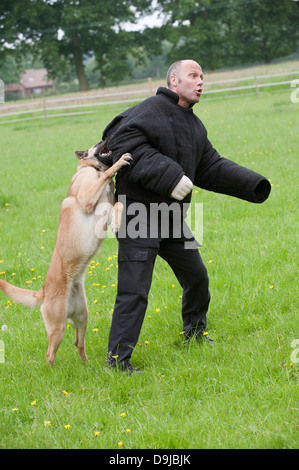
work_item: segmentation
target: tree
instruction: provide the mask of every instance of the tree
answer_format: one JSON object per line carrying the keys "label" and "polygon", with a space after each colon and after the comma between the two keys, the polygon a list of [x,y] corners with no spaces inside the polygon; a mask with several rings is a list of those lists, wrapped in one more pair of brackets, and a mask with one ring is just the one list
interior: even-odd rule
{"label": "tree", "polygon": [[123,22],[135,22],[138,12],[145,12],[149,10],[151,4],[150,0],[40,0],[1,0],[4,5],[3,11],[0,15],[0,43],[2,54],[9,53],[12,49],[21,53],[30,48],[36,56],[40,56],[50,75],[54,77],[70,63],[76,71],[80,90],[88,90],[88,84],[84,68],[84,60],[94,52],[102,76],[114,73],[117,69],[114,63],[118,62],[118,67],[124,65],[124,59],[130,48],[134,47],[134,34],[124,31]]}
{"label": "tree", "polygon": [[258,61],[270,62],[275,58],[279,58],[298,50],[298,27],[299,13],[298,2],[294,0],[211,0],[160,0],[159,4],[162,10],[166,14],[167,20],[163,29],[165,38],[173,44],[168,57],[169,61],[174,61],[185,57],[193,58],[204,65],[205,69],[213,69],[243,63]]}
{"label": "tree", "polygon": [[250,2],[245,7],[237,4],[233,9],[231,16],[231,40],[234,50],[235,60],[242,63],[250,61],[262,61],[269,64],[273,59],[284,57],[294,52],[298,49],[299,29],[298,31],[299,15],[298,2],[293,0],[265,0],[257,2]]}
{"label": "tree", "polygon": [[168,57],[169,62],[184,58],[192,58],[200,63],[204,64],[206,68],[213,69],[223,65],[225,56],[224,51],[227,46],[225,39],[224,19],[226,11],[225,5],[222,1],[218,8],[212,8],[212,0],[206,0],[199,2],[195,0],[161,0],[160,4],[168,19],[165,26],[163,27],[165,39],[173,45]]}

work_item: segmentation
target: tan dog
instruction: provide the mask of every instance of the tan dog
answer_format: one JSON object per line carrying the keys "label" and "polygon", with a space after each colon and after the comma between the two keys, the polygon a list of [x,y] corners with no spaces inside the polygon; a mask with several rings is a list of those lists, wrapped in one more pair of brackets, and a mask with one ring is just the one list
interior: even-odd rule
{"label": "tan dog", "polygon": [[103,152],[105,148],[105,142],[101,142],[87,151],[75,153],[81,161],[73,178],[67,197],[62,203],[56,245],[43,287],[38,291],[32,291],[15,287],[4,280],[0,280],[0,289],[15,302],[34,308],[42,303],[41,311],[47,332],[49,343],[47,355],[47,362],[53,366],[57,350],[64,335],[67,317],[74,322],[75,330],[75,345],[82,360],[86,361],[85,344],[84,340],[88,321],[88,312],[84,286],[85,273],[87,265],[99,249],[107,230],[109,222],[112,230],[115,234],[119,229],[123,207],[121,203],[115,203],[114,196],[114,185],[112,179],[116,172],[129,163],[131,158],[130,154],[124,154],[114,165],[109,168],[100,162],[100,156],[107,157]]}

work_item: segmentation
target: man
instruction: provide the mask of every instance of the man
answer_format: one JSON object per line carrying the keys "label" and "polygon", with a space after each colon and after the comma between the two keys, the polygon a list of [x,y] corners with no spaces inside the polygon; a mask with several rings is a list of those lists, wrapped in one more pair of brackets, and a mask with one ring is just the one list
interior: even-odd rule
{"label": "man", "polygon": [[[207,271],[201,259],[196,241],[186,228],[184,220],[185,208],[190,202],[193,184],[201,188],[240,198],[251,202],[260,203],[266,200],[270,192],[270,183],[266,178],[227,159],[221,158],[208,139],[205,127],[193,111],[193,105],[199,102],[203,85],[203,73],[200,65],[192,60],[181,60],[170,66],[167,76],[167,88],[159,88],[156,95],[131,108],[115,118],[104,131],[103,138],[109,137],[108,146],[114,162],[125,152],[131,153],[133,158],[131,165],[119,174],[116,181],[116,192],[119,199],[124,198],[126,207],[121,229],[119,233],[118,288],[109,338],[107,364],[131,373],[137,370],[132,366],[130,359],[140,332],[146,310],[156,255],[162,257],[170,266],[183,288],[182,305],[182,318],[185,337],[211,340],[204,335],[207,323],[206,316],[210,300]],[[165,204],[170,208],[176,202],[178,217],[169,211],[168,233],[163,233],[161,220],[155,220],[155,231],[150,215],[153,204]],[[122,228],[129,228],[140,204],[145,209],[138,235]]]}

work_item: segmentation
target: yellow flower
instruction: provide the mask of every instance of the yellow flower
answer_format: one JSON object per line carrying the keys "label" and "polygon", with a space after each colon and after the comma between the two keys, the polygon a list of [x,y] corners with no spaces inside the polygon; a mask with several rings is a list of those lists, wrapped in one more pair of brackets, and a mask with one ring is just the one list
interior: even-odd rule
{"label": "yellow flower", "polygon": [[156,308],[155,311],[155,312],[159,313],[157,312],[160,312],[160,309],[158,308]]}
{"label": "yellow flower", "polygon": [[204,336],[209,334],[207,333],[209,332],[204,332],[203,334]]}
{"label": "yellow flower", "polygon": [[147,341],[143,342],[147,345],[149,344],[149,341]]}
{"label": "yellow flower", "polygon": [[98,332],[98,328],[95,328],[91,331],[95,332]]}
{"label": "yellow flower", "polygon": [[51,422],[49,421],[44,421],[44,427],[50,426],[51,424]]}
{"label": "yellow flower", "polygon": [[18,408],[13,408],[12,411],[14,412],[18,411]]}
{"label": "yellow flower", "polygon": [[35,400],[31,402],[31,406],[35,406],[36,405],[36,401]]}
{"label": "yellow flower", "polygon": [[119,447],[122,447],[124,445],[122,441],[121,440],[118,444]]}
{"label": "yellow flower", "polygon": [[124,418],[125,416],[126,418],[126,413],[121,413],[120,416]]}
{"label": "yellow flower", "polygon": [[272,289],[275,287],[272,285],[270,285],[269,288]]}
{"label": "yellow flower", "polygon": [[66,396],[68,396],[68,392],[64,390],[61,392]]}
{"label": "yellow flower", "polygon": [[126,432],[129,433],[132,431],[130,429],[126,429]]}
{"label": "yellow flower", "polygon": [[96,437],[100,435],[100,432],[96,431],[95,430],[94,435]]}
{"label": "yellow flower", "polygon": [[71,425],[69,424],[65,425],[64,426],[65,429],[70,429]]}

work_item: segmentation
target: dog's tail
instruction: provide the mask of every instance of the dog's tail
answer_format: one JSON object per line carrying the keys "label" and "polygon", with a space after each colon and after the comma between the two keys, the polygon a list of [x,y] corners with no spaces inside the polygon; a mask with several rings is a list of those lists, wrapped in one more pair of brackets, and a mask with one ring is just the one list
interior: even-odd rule
{"label": "dog's tail", "polygon": [[9,283],[3,280],[0,280],[0,288],[4,293],[6,295],[11,299],[17,303],[21,304],[32,309],[38,306],[43,302],[44,298],[44,293],[42,288],[38,291],[33,291],[16,287]]}

